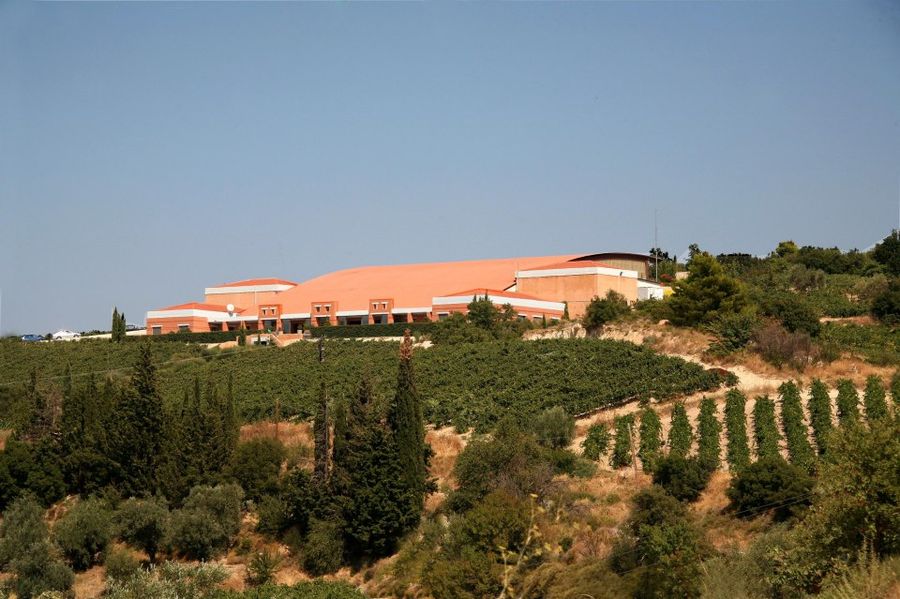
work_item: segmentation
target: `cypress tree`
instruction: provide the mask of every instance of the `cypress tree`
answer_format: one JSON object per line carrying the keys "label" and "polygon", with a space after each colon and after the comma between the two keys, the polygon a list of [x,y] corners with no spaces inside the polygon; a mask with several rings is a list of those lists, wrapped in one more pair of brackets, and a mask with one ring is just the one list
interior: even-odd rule
{"label": "cypress tree", "polygon": [[431,450],[426,445],[421,403],[414,381],[412,365],[412,342],[410,331],[406,329],[400,348],[400,355],[398,377],[395,395],[388,408],[387,421],[395,441],[406,485],[417,498],[412,509],[416,512],[417,519],[423,506],[424,498],[430,488],[427,469]]}
{"label": "cypress tree", "polygon": [[876,375],[871,375],[867,378],[864,396],[864,402],[866,417],[869,422],[884,419],[888,414],[885,389],[882,381],[880,377]]}
{"label": "cypress tree", "polygon": [[671,416],[671,421],[668,439],[669,455],[685,458],[690,452],[693,441],[693,433],[684,404],[679,402],[674,405]]}
{"label": "cypress tree", "polygon": [[698,457],[701,465],[710,472],[719,468],[720,464],[720,442],[719,438],[722,428],[717,416],[716,402],[710,398],[705,398],[701,401],[698,422]]}
{"label": "cypress tree", "polygon": [[772,457],[780,457],[779,446],[780,437],[777,426],[775,414],[775,403],[766,396],[758,396],[753,411],[754,434],[756,443],[757,459]]}
{"label": "cypress tree", "polygon": [[810,419],[813,430],[813,434],[818,450],[818,454],[825,454],[827,447],[827,439],[833,428],[831,400],[826,386],[820,379],[813,379],[810,389],[809,409],[810,413]]}
{"label": "cypress tree", "polygon": [[859,399],[857,391],[852,382],[848,379],[842,379],[837,382],[838,394],[837,399],[838,419],[841,427],[846,428],[858,424],[860,419],[859,410]]}
{"label": "cypress tree", "polygon": [[118,312],[117,307],[115,307],[112,315],[111,330],[111,342],[119,342],[119,316]]}
{"label": "cypress tree", "polygon": [[726,395],[725,411],[727,440],[726,458],[732,472],[739,472],[750,464],[750,456],[749,443],[746,424],[746,397],[736,389],[730,389]]}
{"label": "cypress tree", "polygon": [[806,470],[810,470],[814,463],[814,454],[808,438],[808,430],[804,420],[804,416],[801,402],[800,389],[795,383],[789,381],[782,384],[779,388],[779,394],[781,406],[782,427],[787,444],[788,455],[791,463]]}
{"label": "cypress tree", "polygon": [[226,393],[224,399],[222,410],[222,427],[225,444],[224,443],[225,463],[230,461],[238,444],[240,433],[240,423],[238,419],[235,407],[233,389],[233,375],[229,371],[226,387]]}
{"label": "cypress tree", "polygon": [[662,427],[660,419],[654,410],[648,407],[643,410],[640,416],[639,437],[639,448],[638,455],[641,459],[642,467],[645,472],[652,472],[659,457],[662,444]]}
{"label": "cypress tree", "polygon": [[627,415],[617,416],[614,420],[615,438],[613,450],[610,457],[610,464],[612,468],[617,469],[631,465],[633,460],[632,436],[633,415]]}

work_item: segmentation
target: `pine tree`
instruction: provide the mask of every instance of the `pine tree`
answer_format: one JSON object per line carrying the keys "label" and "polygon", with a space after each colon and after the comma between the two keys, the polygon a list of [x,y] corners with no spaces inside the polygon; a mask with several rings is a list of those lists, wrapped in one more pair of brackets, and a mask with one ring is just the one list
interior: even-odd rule
{"label": "pine tree", "polygon": [[424,498],[431,487],[428,478],[428,463],[430,456],[430,447],[426,445],[421,402],[414,383],[412,364],[412,342],[410,331],[406,329],[400,348],[400,355],[397,385],[393,400],[389,405],[387,417],[388,425],[393,434],[403,472],[405,483],[416,498],[412,507],[417,520],[423,506]]}
{"label": "pine tree", "polygon": [[730,389],[726,395],[725,411],[727,440],[726,458],[732,472],[739,472],[750,464],[750,456],[749,443],[746,424],[746,397],[736,389]]}
{"label": "pine tree", "polygon": [[693,441],[693,432],[684,404],[679,402],[673,406],[668,441],[669,455],[686,458],[690,452]]}
{"label": "pine tree", "polygon": [[804,418],[799,387],[794,383],[789,381],[782,384],[779,388],[779,393],[781,405],[782,427],[787,444],[788,455],[791,463],[806,470],[811,469],[814,463],[814,454],[808,438],[808,430]]}
{"label": "pine tree", "polygon": [[864,396],[864,402],[866,418],[870,422],[883,419],[888,416],[888,411],[886,399],[886,392],[882,381],[880,377],[876,375],[871,375],[867,378]]}
{"label": "pine tree", "polygon": [[859,399],[857,391],[852,381],[848,379],[842,379],[837,382],[838,393],[837,400],[838,418],[841,427],[845,428],[853,426],[859,423],[860,418],[859,409]]}
{"label": "pine tree", "polygon": [[819,454],[825,454],[827,447],[827,439],[833,428],[831,400],[826,386],[820,379],[813,379],[810,389],[810,398],[808,403],[810,414],[810,421]]}
{"label": "pine tree", "polygon": [[645,472],[652,472],[656,463],[660,456],[662,445],[662,425],[659,417],[653,409],[648,407],[641,412],[640,418],[639,435],[639,448],[638,455],[641,459],[642,467]]}
{"label": "pine tree", "polygon": [[709,471],[717,470],[720,465],[720,435],[722,427],[718,419],[715,401],[710,398],[704,398],[701,402],[697,428],[699,437],[698,444],[698,457],[701,464]]}
{"label": "pine tree", "polygon": [[775,414],[775,403],[766,396],[758,396],[753,411],[754,437],[755,435],[757,459],[772,457],[780,457],[779,447],[780,437],[777,426]]}
{"label": "pine tree", "polygon": [[612,468],[616,469],[628,466],[633,463],[632,433],[633,425],[633,415],[618,416],[614,419],[615,439],[612,453],[610,457],[610,464]]}

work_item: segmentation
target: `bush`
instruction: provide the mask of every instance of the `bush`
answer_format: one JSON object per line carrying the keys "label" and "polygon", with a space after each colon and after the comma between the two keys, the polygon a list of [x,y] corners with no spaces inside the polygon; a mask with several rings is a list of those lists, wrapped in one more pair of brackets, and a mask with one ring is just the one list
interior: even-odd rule
{"label": "bush", "polygon": [[748,436],[746,426],[746,419],[745,410],[746,398],[740,391],[733,389],[726,394],[726,403],[725,408],[727,441],[726,458],[732,472],[737,472],[749,465],[750,461],[750,453]]}
{"label": "bush", "polygon": [[529,518],[526,508],[521,501],[503,492],[494,492],[487,496],[477,505],[453,523],[450,531],[452,542],[460,546],[470,547],[481,553],[497,553],[499,546],[512,551],[520,550],[528,532]]}
{"label": "bush", "polygon": [[532,429],[536,436],[538,441],[542,446],[555,449],[565,448],[570,444],[574,436],[575,426],[575,420],[565,412],[562,407],[557,406],[546,411],[535,418],[532,425]]}
{"label": "bush", "polygon": [[272,438],[264,437],[254,439],[238,444],[228,470],[229,474],[241,487],[246,493],[248,498],[256,500],[263,496],[275,493],[278,488],[278,478],[286,453],[284,446],[280,441]]}
{"label": "bush", "polygon": [[779,457],[764,457],[739,472],[725,492],[731,503],[730,507],[736,515],[745,518],[751,518],[770,511],[776,521],[783,521],[801,512],[810,502],[813,479],[803,470],[786,462]]}
{"label": "bush", "polygon": [[754,313],[747,311],[742,311],[737,313],[720,315],[705,328],[717,339],[709,347],[710,352],[717,355],[724,355],[732,353],[741,349],[748,345],[753,338],[753,334],[760,322]]}
{"label": "bush", "polygon": [[810,336],[814,337],[818,335],[821,329],[818,313],[800,296],[792,294],[785,297],[779,297],[774,300],[763,305],[766,313],[778,319],[787,331],[793,333],[805,333]]}
{"label": "bush", "polygon": [[47,539],[48,531],[44,518],[44,511],[41,507],[32,497],[25,496],[15,500],[3,513],[3,517],[0,523],[0,569],[5,568],[21,555],[26,548],[32,545],[43,542]]}
{"label": "bush", "polygon": [[256,530],[262,534],[275,535],[287,528],[287,504],[280,496],[266,495],[259,502],[257,506],[258,520]]}
{"label": "bush", "polygon": [[867,420],[871,421],[883,419],[888,416],[888,411],[886,399],[886,392],[882,381],[880,377],[876,375],[870,375],[867,379],[864,397],[865,412]]}
{"label": "bush", "polygon": [[252,586],[259,586],[271,582],[280,563],[280,559],[277,554],[265,549],[254,554],[247,567],[246,582]]}
{"label": "bush", "polygon": [[658,415],[651,408],[647,408],[642,411],[640,416],[639,437],[639,446],[638,455],[641,459],[642,467],[645,472],[651,472],[660,456],[662,445],[662,426]]}
{"label": "bush", "polygon": [[653,483],[659,485],[670,495],[682,502],[692,502],[697,499],[706,487],[710,479],[711,471],[704,466],[698,458],[688,458],[670,455],[659,460],[653,473]]}
{"label": "bush", "polygon": [[810,397],[808,405],[810,413],[810,419],[819,454],[823,454],[826,452],[828,439],[829,435],[833,429],[831,400],[826,386],[820,379],[813,379],[810,389]]}
{"label": "bush", "polygon": [[610,289],[602,300],[595,296],[586,308],[583,320],[584,327],[590,331],[597,330],[607,323],[615,320],[625,315],[630,309],[624,296]]}
{"label": "bush", "polygon": [[117,536],[124,542],[147,553],[151,563],[155,563],[157,554],[167,535],[170,527],[170,515],[166,501],[160,498],[142,499],[131,498],[122,503],[115,514],[113,519]]}
{"label": "bush", "polygon": [[313,519],[311,522],[308,536],[302,552],[302,563],[305,570],[314,576],[319,576],[335,572],[343,565],[344,551],[340,522]]}
{"label": "bush", "polygon": [[814,464],[814,454],[808,438],[808,430],[804,421],[804,417],[800,394],[800,390],[794,382],[785,382],[779,388],[781,406],[782,426],[787,445],[788,454],[791,463],[807,471],[811,469]]}
{"label": "bush", "polygon": [[710,398],[705,398],[701,401],[698,422],[698,457],[701,464],[705,469],[711,472],[719,468],[721,451],[719,438],[722,428],[717,416],[716,402]]}
{"label": "bush", "polygon": [[422,576],[422,584],[434,599],[480,599],[484,597],[496,597],[502,590],[501,579],[502,567],[487,554],[478,552],[471,548],[463,547],[457,552],[440,552],[425,566]]}
{"label": "bush", "polygon": [[63,562],[53,556],[49,543],[45,541],[36,543],[22,549],[21,554],[17,559],[13,561],[11,569],[15,576],[12,586],[18,599],[32,599],[48,592],[54,592],[68,593],[74,582],[74,573]]}
{"label": "bush", "polygon": [[837,400],[838,419],[840,424],[843,428],[854,426],[859,423],[860,418],[859,409],[859,397],[856,389],[852,381],[848,379],[840,379],[837,384],[838,393]]}
{"label": "bush", "polygon": [[774,402],[766,396],[758,396],[753,409],[753,424],[757,458],[780,457],[779,445],[780,437],[776,423],[775,408]]}
{"label": "bush", "polygon": [[127,550],[111,550],[107,552],[104,562],[106,578],[109,580],[122,581],[127,580],[135,575],[141,568],[139,560],[133,556],[131,552]]}
{"label": "bush", "polygon": [[240,528],[240,511],[243,492],[236,484],[214,486],[197,486],[192,489],[182,509],[175,511],[172,516],[172,525],[171,542],[177,553],[192,559],[207,560],[228,548]]}
{"label": "bush", "polygon": [[605,455],[609,448],[611,437],[609,430],[605,424],[598,423],[590,426],[585,439],[582,443],[583,455],[585,458],[596,461]]}
{"label": "bush", "polygon": [[895,410],[900,409],[900,369],[894,373],[891,382],[891,395]]}
{"label": "bush", "polygon": [[108,581],[106,590],[103,595],[104,599],[171,599],[175,598],[210,599],[218,596],[217,588],[227,577],[227,573],[223,567],[209,564],[191,565],[174,562],[165,562],[159,566],[146,570],[139,570],[129,578]]}
{"label": "bush", "polygon": [[872,302],[871,312],[874,317],[885,324],[894,325],[900,322],[900,281],[895,280],[890,285],[887,290],[878,295]]}
{"label": "bush", "polygon": [[672,411],[668,442],[669,455],[675,456],[686,457],[690,452],[693,441],[693,432],[684,404],[679,402],[674,405]]}
{"label": "bush", "polygon": [[791,333],[779,325],[772,323],[759,328],[754,334],[754,341],[756,350],[764,360],[779,368],[785,365],[790,365],[801,370],[814,361],[818,354],[808,333],[802,332]]}
{"label": "bush", "polygon": [[611,468],[616,469],[632,465],[633,461],[632,433],[633,431],[633,415],[618,416],[614,419],[615,441],[610,461]]}
{"label": "bush", "polygon": [[104,503],[95,499],[88,499],[73,506],[54,527],[53,534],[56,543],[72,567],[77,571],[83,571],[100,562],[104,552],[112,537],[112,527],[111,514]]}

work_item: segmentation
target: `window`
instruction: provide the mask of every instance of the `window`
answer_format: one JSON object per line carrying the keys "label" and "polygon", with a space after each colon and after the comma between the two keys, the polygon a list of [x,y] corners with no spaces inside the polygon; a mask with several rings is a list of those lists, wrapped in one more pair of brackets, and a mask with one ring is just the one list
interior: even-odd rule
{"label": "window", "polygon": [[152,329],[152,335],[161,335],[162,331],[162,327],[160,326],[153,326]]}
{"label": "window", "polygon": [[178,327],[178,331],[181,332],[190,332],[190,328],[189,325],[185,324],[179,324]]}
{"label": "window", "polygon": [[325,311],[328,312],[330,312],[330,307],[331,307],[330,305],[326,305],[325,307]]}

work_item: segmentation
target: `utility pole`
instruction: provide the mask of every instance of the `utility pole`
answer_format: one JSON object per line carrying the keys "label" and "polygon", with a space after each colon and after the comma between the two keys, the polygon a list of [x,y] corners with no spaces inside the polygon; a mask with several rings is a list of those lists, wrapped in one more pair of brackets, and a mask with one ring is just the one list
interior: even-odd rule
{"label": "utility pole", "polygon": [[658,270],[659,264],[659,257],[660,249],[658,243],[658,223],[657,225],[658,217],[658,209],[654,208],[654,238],[655,272],[655,282],[659,283],[659,274]]}

